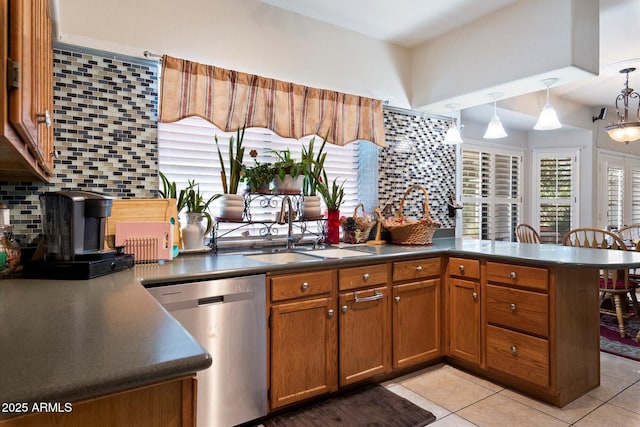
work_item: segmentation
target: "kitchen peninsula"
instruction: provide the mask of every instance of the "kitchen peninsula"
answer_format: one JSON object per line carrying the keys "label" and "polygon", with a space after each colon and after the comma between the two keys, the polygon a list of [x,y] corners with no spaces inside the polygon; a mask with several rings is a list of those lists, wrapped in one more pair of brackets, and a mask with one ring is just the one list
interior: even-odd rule
{"label": "kitchen peninsula", "polygon": [[[564,405],[599,385],[599,365],[597,269],[601,267],[618,268],[640,267],[640,254],[634,252],[594,250],[559,246],[453,239],[435,239],[431,246],[348,246],[353,249],[370,253],[365,256],[339,259],[319,258],[301,262],[273,264],[257,261],[240,254],[219,255],[205,254],[182,256],[164,264],[144,265],[87,281],[7,279],[0,282],[0,379],[0,402],[78,402],[190,375],[216,362],[154,299],[143,286],[148,286],[268,273],[268,278],[286,274],[319,270],[340,272],[370,266],[384,266],[389,283],[395,282],[394,271],[415,264],[420,273],[422,260],[436,260],[439,315],[437,352],[416,367],[445,360],[559,406]],[[470,348],[456,336],[458,326],[471,327],[477,340]],[[475,313],[468,324],[468,313],[458,311],[462,307],[472,307]],[[472,302],[455,303],[467,290]],[[412,368],[392,369],[385,371],[386,376]],[[0,417],[20,415],[4,411]],[[336,296],[337,288],[328,292]]]}

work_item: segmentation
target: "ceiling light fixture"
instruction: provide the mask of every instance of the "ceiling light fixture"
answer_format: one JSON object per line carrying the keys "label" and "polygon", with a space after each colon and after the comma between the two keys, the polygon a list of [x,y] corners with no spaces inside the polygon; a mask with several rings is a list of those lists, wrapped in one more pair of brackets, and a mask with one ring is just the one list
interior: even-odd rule
{"label": "ceiling light fixture", "polygon": [[[618,118],[618,124],[611,123],[603,128],[614,141],[629,143],[640,139],[640,95],[631,88],[630,89],[628,83],[629,79],[628,77],[629,73],[635,71],[637,68],[626,68],[619,71],[625,73],[626,77],[625,85],[621,92],[616,98],[615,104]],[[630,98],[638,100],[637,103],[638,107],[636,113],[635,122],[629,122],[628,108]],[[623,113],[618,107],[621,102],[624,108]]]}
{"label": "ceiling light fixture", "polygon": [[546,85],[546,103],[541,111],[537,122],[534,127],[535,130],[549,130],[558,129],[562,127],[555,110],[549,101],[549,89],[551,85],[555,84],[558,80],[557,78],[551,78],[543,80]]}
{"label": "ceiling light fixture", "polygon": [[497,114],[497,97],[502,94],[497,93],[493,93],[488,95],[493,98],[494,102],[494,113],[483,137],[483,138],[488,139],[494,139],[503,138],[507,136],[500,119]]}
{"label": "ceiling light fixture", "polygon": [[453,145],[463,143],[458,127],[457,128],[455,117],[453,117],[453,113],[455,109],[459,107],[459,104],[447,104],[446,106],[451,109],[452,115],[452,124],[448,129],[446,133],[445,137],[442,143],[448,145]]}

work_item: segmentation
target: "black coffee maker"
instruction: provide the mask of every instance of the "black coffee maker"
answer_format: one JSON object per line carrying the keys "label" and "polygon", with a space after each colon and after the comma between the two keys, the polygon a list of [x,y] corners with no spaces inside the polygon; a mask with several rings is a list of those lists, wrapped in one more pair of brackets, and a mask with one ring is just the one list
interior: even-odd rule
{"label": "black coffee maker", "polygon": [[121,270],[133,266],[133,256],[120,254],[113,250],[104,250],[106,222],[111,213],[112,198],[99,193],[87,191],[57,191],[40,194],[42,214],[44,260],[32,264],[30,270],[31,276],[70,279],[86,279]]}

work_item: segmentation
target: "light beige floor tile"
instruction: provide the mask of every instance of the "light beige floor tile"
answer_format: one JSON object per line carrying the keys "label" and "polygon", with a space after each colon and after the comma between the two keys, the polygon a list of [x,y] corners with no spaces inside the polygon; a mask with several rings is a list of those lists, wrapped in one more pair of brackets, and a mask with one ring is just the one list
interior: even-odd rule
{"label": "light beige floor tile", "polygon": [[602,401],[607,401],[615,396],[623,390],[631,385],[634,381],[626,380],[608,375],[608,373],[601,373],[600,378],[600,386],[588,392],[588,395]]}
{"label": "light beige floor tile", "polygon": [[602,352],[600,353],[601,369],[601,373],[627,381],[634,382],[640,379],[640,362]]}
{"label": "light beige floor tile", "polygon": [[640,426],[640,414],[638,414],[610,404],[605,404],[574,424],[577,427],[601,427],[605,426],[610,427],[615,427]]}
{"label": "light beige floor tile", "polygon": [[586,394],[561,408],[540,401],[511,390],[505,390],[500,393],[504,396],[524,404],[568,423],[573,423],[580,419],[599,406],[603,404],[603,402]]}
{"label": "light beige floor tile", "polygon": [[636,383],[628,388],[624,390],[619,394],[609,401],[608,403],[621,407],[630,411],[640,414],[640,383]]}
{"label": "light beige floor tile", "polygon": [[421,408],[430,411],[438,420],[447,416],[452,412],[423,397],[411,390],[399,384],[394,384],[386,387],[387,389],[408,400]]}
{"label": "light beige floor tile", "polygon": [[456,414],[476,425],[484,427],[503,427],[508,426],[529,427],[558,427],[569,426],[569,423],[567,423],[500,394],[495,394],[457,412]]}
{"label": "light beige floor tile", "polygon": [[442,369],[448,366],[444,363],[438,363],[438,364],[430,366],[426,368],[406,374],[406,375],[394,378],[393,381],[397,383],[401,383],[409,379],[421,376],[424,374]]}
{"label": "light beige floor tile", "polygon": [[454,414],[449,415],[444,418],[438,419],[429,425],[429,427],[476,427],[476,425],[468,421],[461,417]]}
{"label": "light beige floor tile", "polygon": [[500,385],[472,374],[457,368],[450,365],[445,365],[443,368],[464,379],[468,380],[491,390],[497,392],[504,390],[504,387]]}
{"label": "light beige floor tile", "polygon": [[495,393],[494,391],[459,376],[453,373],[450,370],[442,368],[423,373],[422,375],[401,382],[402,385],[437,404],[452,412],[456,411]]}

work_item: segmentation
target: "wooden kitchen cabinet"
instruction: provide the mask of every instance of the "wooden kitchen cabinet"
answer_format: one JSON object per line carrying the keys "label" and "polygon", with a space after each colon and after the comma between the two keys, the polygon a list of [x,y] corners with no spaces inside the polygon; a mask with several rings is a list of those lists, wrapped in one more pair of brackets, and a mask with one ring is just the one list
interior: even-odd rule
{"label": "wooden kitchen cabinet", "polygon": [[435,258],[404,262],[394,262],[393,267],[392,338],[393,369],[400,369],[439,358],[442,354],[441,347],[441,331],[442,327],[441,316],[441,263],[440,258]]}
{"label": "wooden kitchen cabinet", "polygon": [[0,73],[0,178],[11,180],[32,179],[48,181],[52,178],[54,156],[52,119],[53,111],[53,54],[51,38],[51,29],[48,0],[0,0]]}
{"label": "wooden kitchen cabinet", "polygon": [[480,365],[482,356],[481,339],[481,305],[480,272],[480,261],[453,257],[448,260],[448,270],[449,326],[449,356]]}
{"label": "wooden kitchen cabinet", "polygon": [[387,266],[383,264],[342,269],[338,271],[339,283],[339,386],[345,386],[390,371],[391,361],[389,306],[389,295]]}
{"label": "wooden kitchen cabinet", "polygon": [[328,393],[337,389],[338,379],[337,366],[337,321],[335,287],[335,270],[290,274],[269,277],[270,308],[269,313],[269,359],[270,409],[276,409],[312,397]]}

